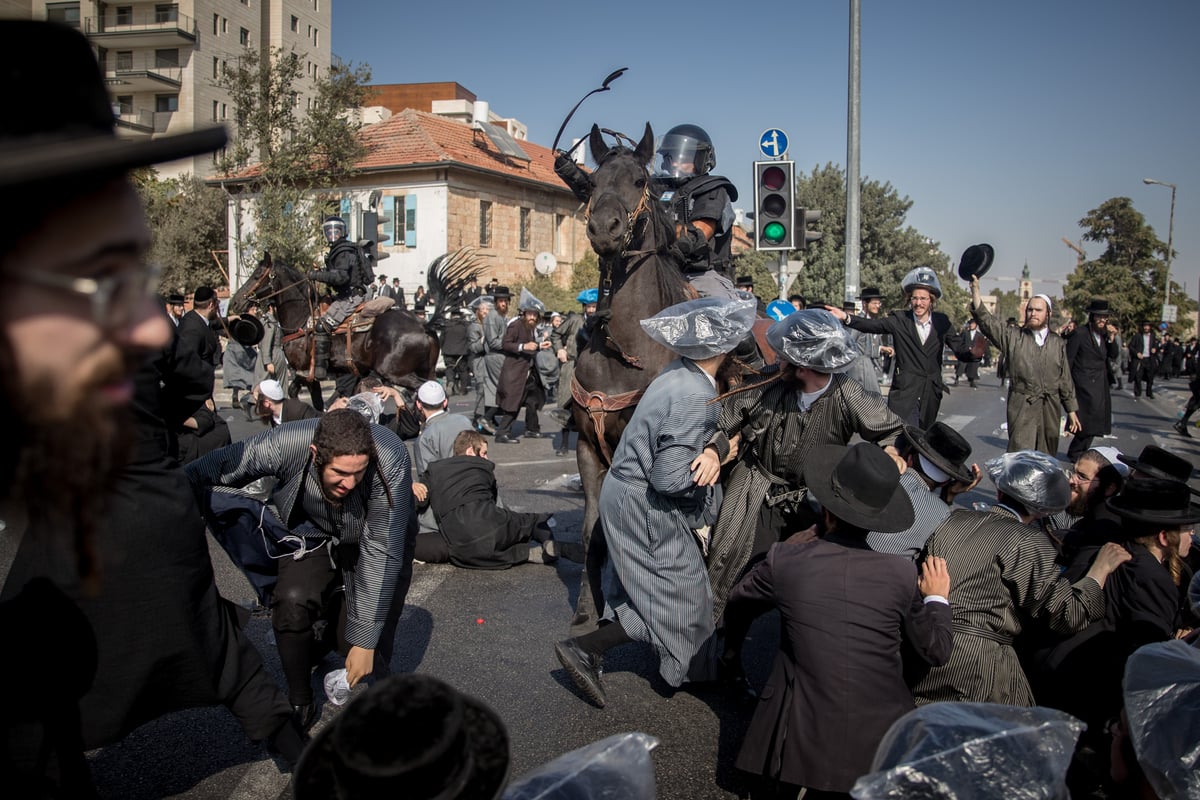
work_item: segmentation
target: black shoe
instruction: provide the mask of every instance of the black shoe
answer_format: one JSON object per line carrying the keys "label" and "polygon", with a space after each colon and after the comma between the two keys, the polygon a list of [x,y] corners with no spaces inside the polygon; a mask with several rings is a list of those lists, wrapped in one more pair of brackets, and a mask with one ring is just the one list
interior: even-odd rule
{"label": "black shoe", "polygon": [[1187,424],[1181,420],[1174,424],[1174,428],[1178,433],[1186,438],[1192,438],[1190,434],[1187,429]]}
{"label": "black shoe", "polygon": [[542,564],[554,564],[558,559],[557,546],[552,537],[542,543]]}
{"label": "black shoe", "polygon": [[590,701],[602,708],[606,705],[606,695],[601,681],[603,657],[584,652],[578,645],[575,639],[567,639],[556,644],[554,649],[558,660],[576,685]]}
{"label": "black shoe", "polygon": [[496,434],[494,441],[498,443],[508,444],[513,443],[519,443],[520,439],[516,437],[514,437],[504,434]]}
{"label": "black shoe", "polygon": [[294,717],[290,717],[281,727],[269,736],[264,743],[268,752],[286,765],[286,772],[294,768],[310,739],[299,727]]}
{"label": "black shoe", "polygon": [[555,434],[548,432],[526,430],[524,436],[527,438],[538,439],[545,438],[554,439]]}
{"label": "black shoe", "polygon": [[493,435],[496,433],[495,427],[482,417],[478,417],[475,421],[476,430],[484,434]]}
{"label": "black shoe", "polygon": [[549,414],[553,419],[564,427],[568,426],[573,419],[573,415],[568,410],[561,408],[555,408],[550,411]]}
{"label": "black shoe", "polygon": [[569,455],[569,449],[565,442],[555,450],[555,455],[559,457],[565,457]]}
{"label": "black shoe", "polygon": [[1153,393],[1147,392],[1146,395],[1147,399],[1154,399],[1154,397],[1155,397]]}
{"label": "black shoe", "polygon": [[293,719],[302,732],[307,732],[317,719],[318,713],[315,703],[308,703],[299,705],[293,704],[292,709]]}

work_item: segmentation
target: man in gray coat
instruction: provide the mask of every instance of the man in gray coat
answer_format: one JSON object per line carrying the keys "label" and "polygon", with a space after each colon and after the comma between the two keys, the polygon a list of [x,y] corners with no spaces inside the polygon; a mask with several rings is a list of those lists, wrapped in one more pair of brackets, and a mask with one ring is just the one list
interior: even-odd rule
{"label": "man in gray coat", "polygon": [[[474,429],[471,422],[461,415],[449,413],[447,395],[439,382],[430,380],[419,386],[416,397],[417,408],[424,421],[414,449],[415,475],[424,475],[431,463],[454,456],[454,441],[461,431]],[[437,523],[432,511],[426,509],[420,513],[419,524],[421,533],[437,531]],[[413,481],[413,496],[420,505],[426,503],[428,496],[427,486],[423,482]]]}
{"label": "man in gray coat", "polygon": [[1007,416],[1009,440],[1008,451],[1039,450],[1053,456],[1057,453],[1062,411],[1067,411],[1067,431],[1073,435],[1081,430],[1076,397],[1064,340],[1048,328],[1051,305],[1048,297],[1039,294],[1027,302],[1025,327],[1008,328],[984,307],[977,275],[971,281],[973,316],[986,337],[996,345],[1005,361],[1011,381],[1007,402]]}
{"label": "man in gray coat", "polygon": [[511,293],[507,286],[497,286],[493,296],[493,307],[483,321],[482,326],[484,353],[482,361],[484,369],[484,417],[487,423],[493,423],[499,409],[496,395],[499,383],[501,370],[506,360],[503,345],[503,338],[508,326],[507,314],[511,299]]}

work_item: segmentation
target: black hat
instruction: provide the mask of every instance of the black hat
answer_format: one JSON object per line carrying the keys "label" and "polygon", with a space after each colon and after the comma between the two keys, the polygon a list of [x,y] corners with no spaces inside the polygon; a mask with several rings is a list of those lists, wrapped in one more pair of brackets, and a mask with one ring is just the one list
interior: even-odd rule
{"label": "black hat", "polygon": [[968,282],[975,276],[983,276],[990,268],[994,259],[994,248],[989,244],[984,243],[970,246],[964,252],[960,260],[958,271],[960,278]]}
{"label": "black hat", "polygon": [[1086,312],[1089,316],[1094,315],[1098,315],[1111,316],[1111,311],[1107,299],[1096,298],[1091,300]]}
{"label": "black hat", "polygon": [[882,295],[880,291],[877,287],[867,287],[860,292],[859,299],[865,302],[865,301],[873,299],[882,299]]}
{"label": "black hat", "polygon": [[183,295],[179,293],[170,293],[165,299],[165,303],[171,305],[185,305],[185,299]]}
{"label": "black hat", "polygon": [[737,276],[735,283],[735,287],[749,286],[753,286],[754,282],[752,277],[747,275]]}
{"label": "black hat", "polygon": [[1185,483],[1192,477],[1193,467],[1191,462],[1160,447],[1153,445],[1146,445],[1137,458],[1123,454],[1118,454],[1118,459],[1134,470],[1154,478]]}
{"label": "black hat", "polygon": [[0,122],[0,188],[5,190],[63,181],[65,185],[80,178],[119,175],[135,168],[218,150],[227,140],[224,128],[216,127],[170,136],[131,139],[117,138],[112,104],[100,68],[87,39],[77,31],[58,24],[29,20],[1,20],[0,25],[0,75],[7,86],[37,87],[22,96],[20,112],[7,113]]}
{"label": "black hat", "polygon": [[857,305],[855,301],[851,300],[843,301],[842,310],[846,312],[855,312],[857,309]]}
{"label": "black hat", "polygon": [[1018,321],[1016,317],[1008,317],[1006,321],[1006,325],[1015,326]]}
{"label": "black hat", "polygon": [[299,800],[401,797],[417,800],[491,800],[500,796],[506,782],[509,766],[508,734],[501,719],[489,706],[428,675],[405,674],[385,678],[354,700],[326,727],[317,734],[301,756],[294,775],[294,797]]}
{"label": "black hat", "polygon": [[805,310],[825,310],[827,304],[822,300],[810,300],[806,302]]}
{"label": "black hat", "polygon": [[787,298],[787,302],[800,301],[803,305],[806,301],[804,296],[800,294],[790,294]]}
{"label": "black hat", "polygon": [[512,296],[509,287],[502,285],[497,285],[491,293],[494,299],[498,300],[501,299],[511,299]]}
{"label": "black hat", "polygon": [[1200,504],[1191,502],[1192,492],[1186,484],[1178,481],[1153,478],[1138,477],[1128,481],[1118,495],[1106,500],[1106,507],[1124,519],[1146,523],[1158,523],[1166,526],[1185,525],[1200,521]]}
{"label": "black hat", "polygon": [[215,292],[211,287],[205,286],[200,286],[195,289],[193,296],[193,304],[204,304],[213,301],[216,297]]}
{"label": "black hat", "polygon": [[942,422],[936,422],[925,431],[913,426],[905,426],[904,433],[905,437],[919,453],[956,480],[968,483],[975,478],[966,462],[973,451],[965,438],[955,430]]}
{"label": "black hat", "polygon": [[265,329],[262,323],[255,316],[247,314],[233,320],[229,326],[230,337],[241,344],[248,347],[259,344],[264,337]]}
{"label": "black hat", "polygon": [[877,446],[863,442],[850,447],[827,446],[808,456],[804,469],[804,479],[809,492],[835,517],[857,527],[880,532],[898,532],[910,527],[915,519],[912,504],[906,492],[900,485],[900,473],[894,461]]}

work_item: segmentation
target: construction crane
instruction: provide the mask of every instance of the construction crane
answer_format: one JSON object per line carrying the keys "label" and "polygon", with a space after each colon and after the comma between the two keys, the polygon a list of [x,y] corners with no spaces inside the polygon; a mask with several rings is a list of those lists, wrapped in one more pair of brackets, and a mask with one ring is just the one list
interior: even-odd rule
{"label": "construction crane", "polygon": [[1063,242],[1072,250],[1076,252],[1076,267],[1078,268],[1082,266],[1086,259],[1086,254],[1080,245],[1074,243],[1064,237],[1061,237]]}

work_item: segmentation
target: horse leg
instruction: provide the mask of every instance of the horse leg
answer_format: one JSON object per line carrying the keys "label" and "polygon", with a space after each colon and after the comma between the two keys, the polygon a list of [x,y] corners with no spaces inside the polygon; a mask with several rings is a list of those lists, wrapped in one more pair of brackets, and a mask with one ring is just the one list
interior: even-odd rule
{"label": "horse leg", "polygon": [[604,608],[602,573],[607,551],[599,516],[599,501],[600,489],[607,470],[603,465],[594,443],[595,432],[590,420],[584,412],[585,422],[580,434],[577,447],[577,461],[585,494],[584,520],[581,530],[585,555],[584,569],[581,573],[580,586],[575,616],[571,624],[574,628],[596,623]]}

